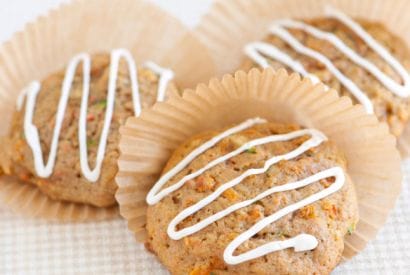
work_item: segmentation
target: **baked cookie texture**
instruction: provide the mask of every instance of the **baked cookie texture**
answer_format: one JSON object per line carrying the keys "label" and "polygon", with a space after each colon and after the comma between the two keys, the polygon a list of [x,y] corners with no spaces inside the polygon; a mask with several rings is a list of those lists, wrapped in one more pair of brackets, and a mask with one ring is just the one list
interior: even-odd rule
{"label": "baked cookie texture", "polygon": [[[78,135],[78,125],[83,85],[82,66],[78,66],[71,90],[58,145],[57,158],[52,175],[48,178],[41,178],[36,176],[33,160],[33,152],[25,140],[23,123],[25,110],[15,112],[13,116],[9,135],[2,140],[0,162],[3,172],[8,175],[16,176],[27,183],[36,185],[45,194],[53,199],[94,205],[100,207],[106,207],[116,204],[114,195],[117,188],[114,179],[117,172],[117,160],[119,156],[118,146],[119,136],[118,130],[127,118],[134,115],[133,102],[128,67],[125,61],[121,59],[118,73],[114,112],[107,141],[106,151],[99,179],[93,183],[89,182],[81,173]],[[87,120],[87,142],[90,167],[94,168],[98,145],[104,121],[109,74],[110,60],[110,54],[97,54],[91,56],[91,76]],[[41,84],[41,89],[38,95],[35,110],[33,122],[38,127],[44,161],[48,158],[55,123],[57,107],[60,98],[62,85],[65,75],[65,69],[46,78]],[[141,107],[145,108],[153,105],[156,101],[159,78],[157,74],[150,70],[143,67],[138,69],[138,78]],[[166,94],[177,93],[175,86],[171,81],[166,89]]]}
{"label": "baked cookie texture", "polygon": [[[293,140],[266,144],[253,148],[214,167],[192,180],[156,204],[148,207],[146,228],[148,233],[146,248],[157,255],[162,262],[172,274],[188,274],[192,275],[207,274],[328,274],[340,262],[344,246],[344,236],[353,230],[358,218],[358,211],[354,185],[348,180],[340,191],[290,214],[271,224],[251,239],[240,246],[236,253],[242,253],[270,241],[287,239],[302,232],[314,235],[319,241],[317,248],[311,251],[295,253],[293,249],[287,249],[271,253],[259,258],[236,265],[227,265],[223,259],[224,248],[237,236],[245,231],[258,221],[286,206],[300,200],[329,186],[333,181],[332,177],[303,188],[271,195],[249,206],[236,211],[192,235],[177,241],[170,239],[167,234],[168,224],[178,213],[211,193],[220,185],[241,174],[249,168],[261,167],[267,158],[292,151],[309,137],[305,136]],[[346,168],[347,163],[343,155],[332,142],[328,141],[288,161],[282,161],[271,167],[267,173],[248,177],[238,185],[226,191],[215,201],[186,219],[177,226],[179,230],[193,224],[238,202],[251,198],[273,186],[280,185],[299,180],[331,167],[338,166]],[[255,126],[226,138],[198,157],[166,184],[164,188],[171,185],[187,174],[197,170],[218,157],[234,150],[246,142],[258,138],[274,134],[281,134],[301,129],[297,126],[268,123]],[[172,168],[194,149],[219,133],[209,132],[194,137],[176,149],[166,165],[163,174]]]}
{"label": "baked cookie texture", "polygon": [[[392,133],[398,137],[403,131],[409,120],[410,112],[410,99],[396,96],[371,74],[361,67],[349,59],[332,44],[324,40],[319,39],[300,30],[288,28],[288,31],[304,45],[324,55],[345,75],[349,78],[363,91],[367,94],[373,104],[375,114],[382,121],[388,124]],[[399,75],[354,32],[344,24],[337,20],[329,18],[318,18],[310,20],[302,20],[304,22],[327,32],[333,33],[338,37],[348,46],[360,55],[376,65],[379,69],[400,84],[402,81]],[[273,35],[269,35],[263,41],[274,45],[284,51],[302,64],[306,69],[310,73],[317,76],[321,81],[330,87],[335,89],[342,95],[348,96],[356,103],[358,103],[356,99],[324,65],[318,61],[305,55],[298,53],[283,40]],[[384,47],[408,70],[410,70],[410,52],[407,46],[403,40],[389,31],[388,29],[381,24],[364,20],[355,20],[377,41]],[[246,57],[240,68],[247,71],[253,67],[259,67],[252,59]],[[272,67],[276,69],[284,67],[291,73],[290,69],[281,63],[266,57]]]}

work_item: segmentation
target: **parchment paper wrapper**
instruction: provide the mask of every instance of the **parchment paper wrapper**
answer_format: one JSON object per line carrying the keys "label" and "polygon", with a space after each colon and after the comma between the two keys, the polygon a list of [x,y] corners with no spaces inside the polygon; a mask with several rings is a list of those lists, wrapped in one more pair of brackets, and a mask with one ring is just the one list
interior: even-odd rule
{"label": "parchment paper wrapper", "polygon": [[[199,81],[208,80],[213,73],[213,65],[206,50],[178,20],[146,1],[106,0],[81,0],[62,6],[56,10],[51,11],[47,16],[38,18],[35,22],[28,24],[24,30],[14,35],[11,40],[0,47],[0,116],[2,120],[0,127],[0,136],[7,133],[10,119],[16,104],[16,99],[21,89],[34,80],[41,80],[51,73],[63,68],[74,55],[83,52],[92,53],[111,50],[115,48],[126,48],[131,51],[138,65],[147,60],[151,60],[174,70],[177,84],[180,88],[191,87]],[[23,215],[34,216],[51,219],[77,221],[98,218],[107,218],[118,214],[115,208],[111,209],[97,208],[79,204],[56,202],[43,195],[34,186],[28,186],[18,181],[7,178],[0,181],[0,197],[4,198],[8,207]]]}
{"label": "parchment paper wrapper", "polygon": [[[218,76],[227,73],[232,73],[239,67],[244,57],[243,48],[247,43],[260,40],[268,34],[268,29],[273,20],[284,18],[312,18],[324,15],[324,7],[331,6],[342,11],[352,17],[362,18],[382,23],[393,33],[402,38],[410,47],[410,17],[408,13],[410,9],[410,0],[396,0],[392,1],[380,0],[277,0],[257,0],[253,1],[239,0],[220,0],[215,3],[195,30],[196,35],[209,49],[217,68]],[[410,157],[410,121],[398,142],[398,147],[403,157]]]}
{"label": "parchment paper wrapper", "polygon": [[143,112],[139,118],[129,118],[126,124],[119,130],[122,136],[120,143],[121,156],[119,160],[119,172],[117,176],[118,190],[116,196],[119,203],[121,215],[127,219],[129,227],[140,241],[145,239],[146,207],[145,198],[148,191],[158,178],[164,165],[175,148],[192,136],[204,131],[219,129],[233,125],[253,117],[261,117],[272,121],[286,123],[296,123],[303,126],[318,129],[326,134],[345,153],[348,163],[347,173],[355,184],[358,197],[360,220],[354,234],[346,238],[345,244],[344,257],[348,259],[363,249],[368,241],[373,238],[384,223],[389,212],[394,205],[401,188],[400,156],[395,146],[395,138],[389,133],[387,125],[379,122],[375,116],[367,114],[362,106],[358,105],[353,106],[350,99],[346,97],[339,98],[335,90],[325,92],[322,84],[312,85],[308,79],[301,80],[298,74],[288,75],[283,69],[275,73],[272,69],[267,69],[262,72],[254,68],[249,73],[237,72],[234,77],[226,74],[221,81],[213,78],[208,86],[201,85],[194,91],[185,91],[183,97],[172,98],[164,103],[157,103],[154,107]]}

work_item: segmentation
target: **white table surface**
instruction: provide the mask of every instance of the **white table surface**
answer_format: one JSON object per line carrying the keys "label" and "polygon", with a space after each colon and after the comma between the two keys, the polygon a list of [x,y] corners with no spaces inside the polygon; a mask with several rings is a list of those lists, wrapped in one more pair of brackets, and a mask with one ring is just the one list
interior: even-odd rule
{"label": "white table surface", "polygon": [[[75,224],[60,224],[19,218],[5,210],[0,209],[0,274],[167,274],[154,257],[147,253],[142,245],[136,243],[123,220],[118,220],[95,223]],[[370,242],[366,249],[352,260],[340,266],[335,270],[333,274],[410,274],[410,160],[402,162],[405,175],[403,186],[403,192],[399,199],[395,209],[391,214],[385,226],[374,241]],[[67,0],[0,0],[0,43],[6,41],[14,32],[23,28],[25,23],[44,13],[48,10]],[[211,4],[213,0],[151,0],[157,4],[179,18],[182,22],[191,27],[195,26]]]}

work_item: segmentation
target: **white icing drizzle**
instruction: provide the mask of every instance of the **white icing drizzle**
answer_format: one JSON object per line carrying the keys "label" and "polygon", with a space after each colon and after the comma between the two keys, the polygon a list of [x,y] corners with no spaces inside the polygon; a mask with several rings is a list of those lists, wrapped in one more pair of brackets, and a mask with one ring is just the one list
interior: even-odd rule
{"label": "white icing drizzle", "polygon": [[[90,80],[91,59],[88,54],[82,53],[72,58],[68,65],[63,82],[61,94],[58,105],[55,124],[48,159],[46,164],[44,163],[42,150],[38,131],[37,127],[33,124],[33,118],[37,96],[41,88],[41,84],[37,81],[32,82],[19,96],[17,102],[17,109],[21,110],[23,106],[24,98],[26,98],[26,106],[24,118],[24,132],[27,142],[33,153],[35,170],[38,176],[45,178],[51,176],[56,161],[59,137],[74,77],[78,66],[82,63],[83,69],[83,87],[80,111],[78,132],[81,170],[85,178],[91,182],[97,181],[101,172],[102,163],[104,158],[108,136],[114,110],[115,94],[120,60],[124,59],[128,66],[130,77],[133,105],[135,115],[139,116],[141,109],[138,84],[137,69],[133,58],[129,51],[122,49],[116,49],[111,52],[107,101],[103,127],[98,146],[94,170],[90,168],[88,160],[87,139],[87,114]],[[163,100],[168,82],[172,79],[173,75],[172,71],[162,68],[154,63],[148,62],[145,66],[152,70],[160,76],[157,94],[157,100]]]}
{"label": "white icing drizzle", "polygon": [[260,66],[263,68],[266,68],[270,66],[267,59],[263,55],[273,58],[289,67],[294,71],[301,74],[303,76],[310,78],[313,84],[317,84],[321,81],[314,75],[307,72],[301,63],[293,59],[292,57],[271,44],[263,42],[254,42],[246,45],[244,50],[247,55],[252,59]]}
{"label": "white icing drizzle", "polygon": [[[302,22],[289,19],[284,19],[275,21],[270,28],[270,33],[277,36],[286,42],[297,52],[323,63],[326,67],[352,94],[365,108],[368,113],[373,113],[373,105],[368,97],[352,80],[347,77],[324,55],[312,49],[305,46],[284,28],[299,29],[319,39],[327,41],[333,45],[350,59],[350,60],[370,73],[394,94],[400,97],[410,97],[410,76],[406,69],[381,45],[358,24],[347,16],[340,12],[328,7],[326,10],[326,16],[339,20],[353,31],[372,49],[387,63],[395,70],[402,79],[404,84],[397,83],[371,62],[357,53],[344,43],[342,40],[332,33],[326,32]],[[300,62],[296,61],[289,55],[271,44],[263,42],[255,42],[245,46],[245,53],[259,65],[263,67],[269,66],[268,60],[263,55],[276,60],[288,66],[293,70],[305,76],[311,77]],[[317,79],[313,78],[313,82],[317,82]]]}
{"label": "white icing drizzle", "polygon": [[286,141],[307,135],[311,136],[297,148],[285,154],[274,156],[266,161],[262,168],[253,168],[247,170],[239,176],[221,185],[211,194],[180,212],[168,225],[167,232],[170,238],[177,240],[196,233],[216,221],[239,209],[250,205],[259,200],[278,192],[282,192],[301,188],[325,178],[335,177],[335,182],[327,188],[300,201],[285,207],[271,215],[264,218],[234,239],[227,247],[224,252],[224,260],[229,264],[236,264],[256,258],[278,250],[292,247],[297,251],[304,251],[313,249],[317,246],[318,242],[314,236],[303,233],[287,240],[271,242],[236,256],[232,254],[241,245],[268,225],[276,221],[282,217],[292,212],[327,196],[339,190],[345,182],[344,171],[339,167],[334,167],[320,172],[299,181],[288,183],[270,188],[251,199],[234,204],[223,210],[214,214],[195,224],[180,230],[176,229],[178,224],[214,201],[226,190],[239,184],[247,177],[264,173],[273,165],[282,160],[290,160],[319,145],[328,139],[319,131],[312,129],[299,130],[285,134],[267,136],[249,141],[233,151],[213,160],[203,167],[185,176],[174,184],[161,190],[165,183],[181,171],[198,156],[226,137],[266,121],[256,118],[244,122],[235,127],[229,129],[206,142],[194,150],[173,168],[158,180],[148,194],[146,199],[148,204],[152,205],[157,203],[166,196],[179,189],[188,181],[197,177],[206,171],[227,160],[244,152],[253,147],[273,142]]}
{"label": "white icing drizzle", "polygon": [[223,139],[229,136],[244,130],[258,124],[266,123],[267,121],[263,119],[259,118],[253,118],[246,121],[234,127],[229,129],[218,135],[214,137],[200,146],[194,150],[189,154],[181,161],[174,167],[162,176],[152,188],[149,192],[146,199],[147,203],[152,205],[160,201],[164,197],[168,194],[180,188],[183,184],[183,183],[178,186],[178,184],[175,184],[160,192],[159,192],[162,187],[174,176],[183,169],[198,156],[219,142]]}
{"label": "white icing drizzle", "polygon": [[161,76],[159,80],[157,96],[157,100],[158,102],[162,102],[165,98],[165,96],[166,88],[170,80],[174,79],[174,72],[171,70],[162,67],[153,62],[149,61],[148,61],[143,65],[147,68]]}

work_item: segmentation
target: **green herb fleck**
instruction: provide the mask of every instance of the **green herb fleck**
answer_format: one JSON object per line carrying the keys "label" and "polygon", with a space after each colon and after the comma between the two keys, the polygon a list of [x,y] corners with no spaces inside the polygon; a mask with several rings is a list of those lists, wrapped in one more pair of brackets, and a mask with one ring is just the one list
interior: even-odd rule
{"label": "green herb fleck", "polygon": [[214,272],[210,272],[209,275],[216,275],[216,273]]}
{"label": "green herb fleck", "polygon": [[287,232],[280,230],[282,231],[279,231],[275,234],[280,238],[289,238],[290,236]]}
{"label": "green herb fleck", "polygon": [[96,141],[92,139],[88,139],[87,142],[87,146],[91,147],[89,146],[95,146],[96,145]]}
{"label": "green herb fleck", "polygon": [[252,147],[246,150],[247,153],[256,154],[256,148],[254,147]]}
{"label": "green herb fleck", "polygon": [[352,235],[356,228],[356,224],[354,223],[350,225],[347,229],[347,233],[350,235]]}
{"label": "green herb fleck", "polygon": [[99,100],[95,105],[100,108],[102,109],[106,108],[107,104],[107,100],[105,99],[101,100]]}

